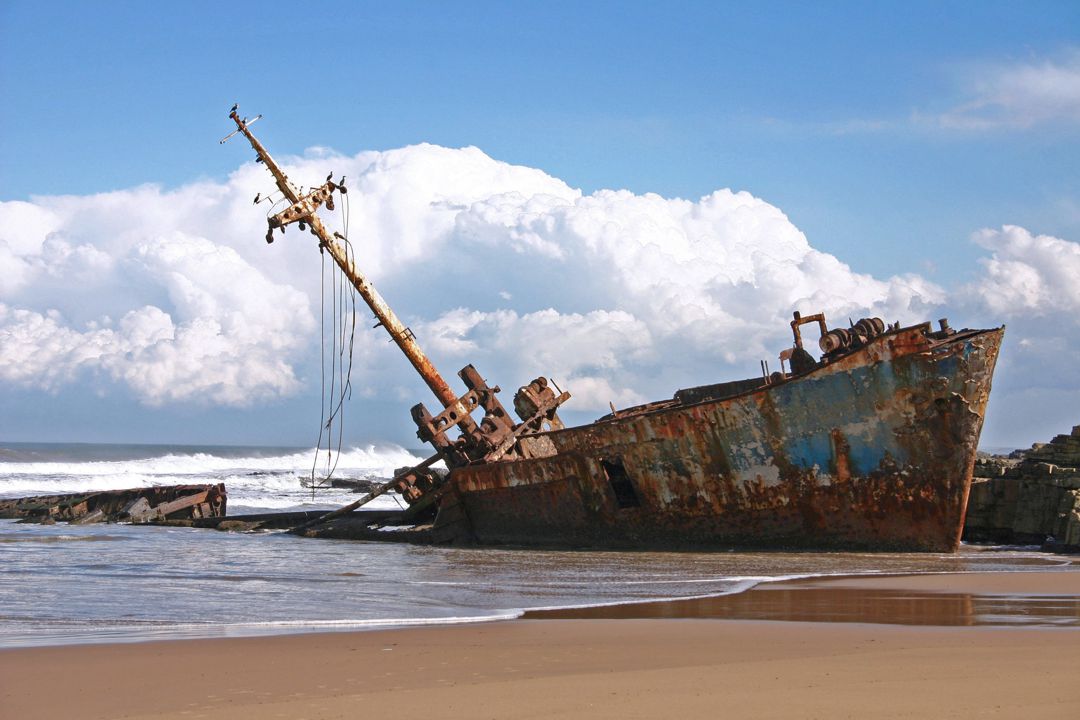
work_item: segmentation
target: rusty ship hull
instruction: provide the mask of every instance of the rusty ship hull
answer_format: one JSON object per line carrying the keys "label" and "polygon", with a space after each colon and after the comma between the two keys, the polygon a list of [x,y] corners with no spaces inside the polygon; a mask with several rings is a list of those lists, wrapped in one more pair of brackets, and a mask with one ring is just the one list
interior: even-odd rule
{"label": "rusty ship hull", "polygon": [[443,535],[477,543],[615,548],[791,547],[951,552],[959,545],[980,431],[1004,329],[933,333],[926,324],[887,332],[858,349],[800,375],[769,383],[753,380],[681,391],[674,399],[617,412],[592,424],[530,436],[526,441],[540,457],[454,468],[434,527]]}

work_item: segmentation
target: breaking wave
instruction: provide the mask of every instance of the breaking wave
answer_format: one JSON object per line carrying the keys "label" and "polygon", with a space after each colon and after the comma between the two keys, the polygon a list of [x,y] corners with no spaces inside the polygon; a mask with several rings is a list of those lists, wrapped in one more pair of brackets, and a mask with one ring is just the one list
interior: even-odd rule
{"label": "breaking wave", "polygon": [[[325,450],[316,463],[315,449],[230,448],[164,449],[147,457],[131,457],[104,460],[93,458],[93,446],[85,451],[89,458],[81,461],[71,447],[5,453],[0,459],[0,497],[71,493],[178,484],[226,483],[231,515],[237,510],[254,511],[343,504],[356,497],[347,489],[321,489],[314,492],[301,486],[301,480],[309,478],[315,463],[317,479],[327,476]],[[334,479],[377,480],[389,478],[397,468],[413,464],[421,459],[412,452],[392,444],[370,444],[350,448],[335,456]]]}

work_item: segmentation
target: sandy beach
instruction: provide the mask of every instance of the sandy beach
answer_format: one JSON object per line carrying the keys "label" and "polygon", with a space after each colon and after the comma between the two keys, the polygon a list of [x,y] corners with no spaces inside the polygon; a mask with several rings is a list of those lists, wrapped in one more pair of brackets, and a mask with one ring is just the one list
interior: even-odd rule
{"label": "sandy beach", "polygon": [[[1080,628],[871,624],[840,612],[837,622],[721,619],[684,615],[663,619],[626,617],[626,609],[608,608],[590,619],[524,619],[506,622],[366,632],[0,650],[0,691],[5,718],[334,718],[371,717],[596,718],[709,717],[802,718],[1005,717],[1073,718],[1080,716],[1080,686],[1074,679],[1080,656]],[[911,605],[938,595],[1010,596],[1022,614],[1024,598],[1055,602],[1068,620],[1080,599],[1080,571],[856,578],[770,584],[741,595],[751,602],[779,592],[808,593],[823,589],[857,600],[868,592],[903,592]]]}

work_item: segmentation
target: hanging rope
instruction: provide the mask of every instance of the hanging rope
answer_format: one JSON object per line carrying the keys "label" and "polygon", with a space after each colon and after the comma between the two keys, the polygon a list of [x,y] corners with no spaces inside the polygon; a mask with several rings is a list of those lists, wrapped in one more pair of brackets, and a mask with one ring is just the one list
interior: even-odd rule
{"label": "hanging rope", "polygon": [[[340,269],[334,263],[330,269],[330,325],[329,332],[331,343],[328,367],[326,348],[327,324],[327,290],[326,286],[327,264],[326,252],[324,253],[321,280],[320,324],[321,332],[320,355],[320,380],[321,386],[320,429],[311,475],[312,500],[316,489],[327,488],[340,460],[344,436],[344,412],[346,400],[351,399],[351,380],[356,324],[356,291]],[[348,262],[354,262],[354,250],[348,238],[349,218],[349,206],[348,195],[342,195],[341,211],[344,231],[340,237]],[[325,475],[320,481],[316,481],[316,473],[324,446],[324,437],[326,456]]]}

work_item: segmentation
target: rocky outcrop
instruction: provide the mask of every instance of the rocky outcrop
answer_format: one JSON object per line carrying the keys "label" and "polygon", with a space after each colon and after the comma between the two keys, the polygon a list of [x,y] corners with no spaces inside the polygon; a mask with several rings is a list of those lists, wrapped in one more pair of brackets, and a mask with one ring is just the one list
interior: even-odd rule
{"label": "rocky outcrop", "polygon": [[973,541],[1045,545],[1049,549],[1080,552],[1080,426],[1076,426],[1069,435],[1058,435],[1050,443],[1034,445],[1031,450],[1006,456],[981,456],[976,463],[963,539]]}

